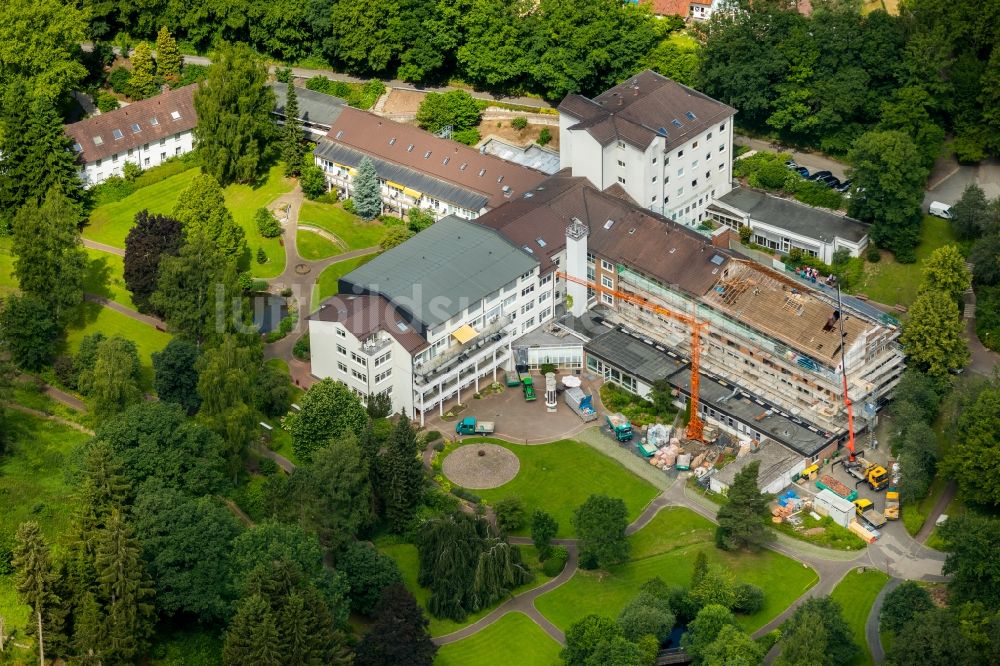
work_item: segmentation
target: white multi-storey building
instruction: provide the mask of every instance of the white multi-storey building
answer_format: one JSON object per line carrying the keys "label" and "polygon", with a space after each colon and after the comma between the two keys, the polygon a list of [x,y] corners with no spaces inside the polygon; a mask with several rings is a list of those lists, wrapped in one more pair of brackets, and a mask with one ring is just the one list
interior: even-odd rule
{"label": "white multi-storey building", "polygon": [[539,276],[540,259],[493,230],[450,215],[403,244],[383,254],[340,280],[339,295],[325,301],[309,321],[313,375],[341,380],[364,399],[374,393],[390,394],[394,410],[421,420],[429,410],[443,411],[443,403],[451,398],[466,400],[475,392],[498,379],[498,372],[510,365],[512,341],[552,318],[554,302],[558,299],[552,274]]}
{"label": "white multi-storey building", "polygon": [[85,187],[96,185],[113,176],[122,176],[125,164],[131,162],[144,169],[157,166],[169,159],[190,152],[194,147],[193,129],[197,124],[197,117],[192,99],[197,85],[191,84],[67,126],[64,130],[71,139],[80,164],[80,176]]}
{"label": "white multi-storey building", "polygon": [[687,226],[694,226],[704,219],[708,202],[729,192],[732,187],[732,146],[734,109],[648,69],[593,99],[569,94],[560,105],[560,167],[571,169],[572,175],[585,177],[601,190],[618,186],[641,205]]}

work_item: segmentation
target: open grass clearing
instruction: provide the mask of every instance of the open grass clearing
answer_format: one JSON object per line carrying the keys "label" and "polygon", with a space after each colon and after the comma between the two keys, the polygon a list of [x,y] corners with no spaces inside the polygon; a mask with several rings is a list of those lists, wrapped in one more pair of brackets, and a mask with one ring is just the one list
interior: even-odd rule
{"label": "open grass clearing", "polygon": [[159,330],[145,323],[132,319],[125,315],[96,303],[86,302],[79,306],[75,319],[71,323],[67,333],[67,349],[69,353],[75,354],[83,337],[100,331],[108,338],[117,335],[133,341],[136,345],[142,369],[144,389],[149,389],[152,382],[152,367],[151,354],[163,349],[171,338],[170,334]]}
{"label": "open grass clearing", "polygon": [[386,229],[380,221],[363,222],[360,217],[344,210],[342,204],[327,204],[311,201],[305,201],[300,209],[299,218],[300,224],[310,225],[321,228],[341,239],[350,250],[359,249],[378,246]]}
{"label": "open grass clearing", "polygon": [[[659,493],[656,488],[615,461],[583,443],[571,440],[564,440],[542,445],[517,445],[494,439],[463,439],[463,445],[484,441],[500,445],[514,452],[520,460],[520,470],[513,480],[494,489],[478,490],[474,492],[491,504],[507,497],[518,497],[524,502],[528,517],[536,509],[543,509],[559,522],[558,538],[575,536],[571,521],[574,512],[591,494],[601,494],[623,499],[628,510],[629,521],[635,520],[646,506]],[[527,526],[516,534],[529,534]]]}
{"label": "open grass clearing", "polygon": [[[226,205],[232,213],[234,219],[244,230],[247,244],[252,258],[248,257],[241,267],[250,269],[254,277],[271,278],[281,274],[285,267],[285,253],[279,237],[266,239],[259,234],[254,217],[258,208],[269,206],[275,200],[293,189],[294,181],[283,176],[283,164],[277,164],[271,167],[266,180],[261,184],[252,186],[237,184],[226,187],[224,191]],[[268,256],[268,262],[260,265],[256,261],[257,248],[262,248]]]}
{"label": "open grass clearing", "polygon": [[752,615],[736,617],[746,631],[754,631],[769,622],[819,580],[814,570],[769,549],[756,553],[731,553],[719,550],[714,545],[714,524],[683,507],[661,511],[651,523],[630,538],[633,548],[633,559],[606,572],[580,570],[568,582],[538,598],[534,605],[551,621],[564,631],[574,622],[592,612],[614,618],[638,592],[641,585],[651,578],[659,577],[669,584],[686,586],[690,584],[695,556],[700,551],[705,552],[709,563],[721,566],[733,572],[737,581],[755,584],[765,591],[765,603],[762,610]]}
{"label": "open grass clearing", "polygon": [[341,253],[341,248],[337,245],[326,238],[315,232],[303,229],[298,229],[296,240],[299,255],[306,260],[319,260],[334,256]]}
{"label": "open grass clearing", "polygon": [[921,231],[921,242],[916,250],[917,262],[910,264],[900,264],[887,253],[883,253],[880,263],[865,263],[865,273],[858,291],[877,302],[890,305],[900,304],[909,307],[916,298],[924,263],[934,250],[955,240],[949,221],[925,215]]}
{"label": "open grass clearing", "polygon": [[313,287],[311,302],[311,311],[316,310],[321,302],[337,294],[339,279],[378,256],[376,252],[369,255],[349,259],[329,265],[320,274]]}
{"label": "open grass clearing", "polygon": [[434,662],[435,666],[506,666],[513,663],[522,666],[555,666],[562,663],[559,657],[561,646],[523,613],[512,611],[488,627],[468,638],[440,647]]}
{"label": "open grass clearing", "polygon": [[[430,597],[430,590],[420,586],[417,582],[419,570],[419,558],[416,546],[409,543],[394,543],[379,546],[379,550],[393,558],[399,567],[403,577],[404,584],[424,610],[430,622],[429,629],[432,636],[442,636],[458,630],[475,622],[489,614],[495,607],[486,608],[467,616],[463,622],[456,622],[452,620],[436,618],[426,611],[428,601]],[[521,546],[523,562],[536,573],[532,581],[512,591],[512,595],[516,595],[545,583],[550,579],[541,572],[538,559],[537,552],[533,546]]]}
{"label": "open grass clearing", "polygon": [[136,309],[130,293],[126,287],[123,276],[124,264],[123,257],[93,249],[86,248],[89,261],[84,281],[84,292],[107,298],[131,309]]}
{"label": "open grass clearing", "polygon": [[865,625],[876,596],[888,581],[890,577],[881,571],[870,569],[860,573],[855,569],[848,572],[831,593],[832,598],[840,604],[844,617],[851,628],[855,641],[862,649],[861,654],[850,663],[843,666],[866,666],[873,663],[865,634]]}
{"label": "open grass clearing", "polygon": [[7,237],[0,237],[0,298],[19,291],[19,285],[17,280],[13,273],[13,256],[11,252],[11,239],[8,235]]}

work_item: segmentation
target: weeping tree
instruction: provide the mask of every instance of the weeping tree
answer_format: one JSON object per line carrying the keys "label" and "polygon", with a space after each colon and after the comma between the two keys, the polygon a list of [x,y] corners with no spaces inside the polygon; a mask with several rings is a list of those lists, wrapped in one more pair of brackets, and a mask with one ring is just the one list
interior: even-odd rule
{"label": "weeping tree", "polygon": [[435,616],[463,621],[467,614],[495,604],[514,588],[530,580],[532,574],[521,562],[520,549],[509,544],[486,519],[465,514],[455,514],[449,517],[428,521],[422,526],[416,538],[420,564],[418,582],[432,590],[427,609]]}

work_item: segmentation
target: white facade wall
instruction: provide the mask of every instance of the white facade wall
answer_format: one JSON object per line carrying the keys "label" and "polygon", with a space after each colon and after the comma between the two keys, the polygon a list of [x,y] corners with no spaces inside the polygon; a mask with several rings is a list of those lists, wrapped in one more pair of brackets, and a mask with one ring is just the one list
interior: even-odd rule
{"label": "white facade wall", "polygon": [[158,166],[169,159],[190,152],[194,147],[193,131],[189,130],[161,139],[155,140],[133,149],[124,149],[109,157],[87,163],[81,170],[81,178],[86,188],[99,184],[111,176],[123,176],[124,163],[132,162],[144,169]]}

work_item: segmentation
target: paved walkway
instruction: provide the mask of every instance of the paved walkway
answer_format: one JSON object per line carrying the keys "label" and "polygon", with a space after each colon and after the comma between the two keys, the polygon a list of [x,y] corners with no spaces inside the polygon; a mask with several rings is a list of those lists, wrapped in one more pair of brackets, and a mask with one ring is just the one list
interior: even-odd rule
{"label": "paved walkway", "polygon": [[166,325],[162,320],[152,316],[143,314],[105,297],[85,292],[83,300],[96,303],[122,314],[134,320],[148,325],[162,331],[166,331]]}
{"label": "paved walkway", "polygon": [[885,655],[881,640],[879,629],[881,609],[886,595],[902,583],[902,579],[894,578],[888,581],[879,592],[874,601],[866,621],[865,632],[866,639],[874,664],[880,664],[884,662]]}
{"label": "paved walkway", "polygon": [[949,480],[941,494],[936,501],[931,511],[925,520],[920,530],[914,539],[921,544],[925,544],[936,525],[938,518],[942,515],[949,504],[954,498],[958,489],[957,482],[953,480]]}
{"label": "paved walkway", "polygon": [[4,406],[13,410],[39,418],[52,421],[71,428],[88,435],[94,436],[94,431],[80,424],[64,418],[38,410],[16,403],[8,403]]}
{"label": "paved walkway", "polygon": [[270,449],[264,446],[257,446],[255,449],[256,452],[264,457],[272,460],[287,473],[290,474],[296,469],[296,465],[285,457]]}
{"label": "paved walkway", "polygon": [[84,247],[97,250],[111,254],[124,257],[125,253],[124,249],[98,242],[84,238],[81,238]]}

